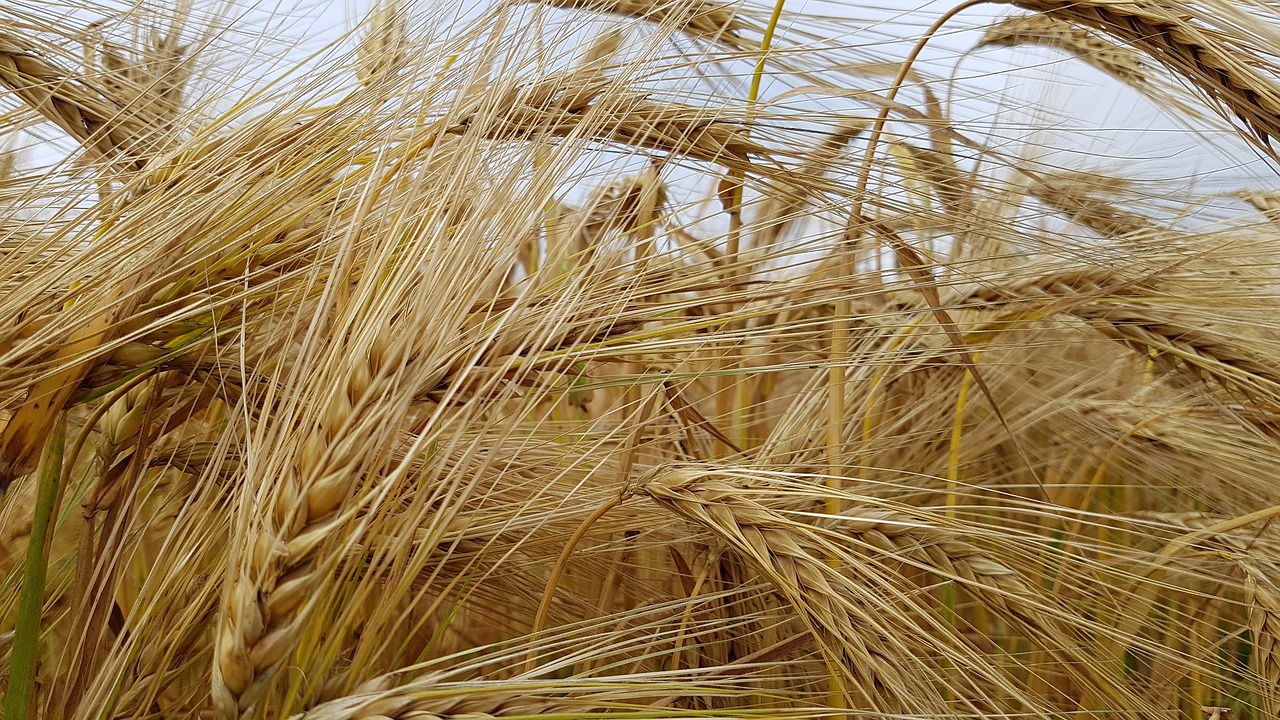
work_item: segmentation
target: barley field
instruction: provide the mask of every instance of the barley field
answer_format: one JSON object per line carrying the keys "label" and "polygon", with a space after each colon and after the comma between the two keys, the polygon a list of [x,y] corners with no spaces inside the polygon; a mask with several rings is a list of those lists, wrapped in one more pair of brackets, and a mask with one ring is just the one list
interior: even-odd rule
{"label": "barley field", "polygon": [[[506,0],[494,3],[375,3],[340,37],[307,45],[247,20],[249,5],[77,3],[20,3],[0,11],[0,682],[7,720],[175,718],[694,720],[1181,718],[1250,720],[1280,717],[1280,152],[1280,7],[1275,0],[1007,0],[881,10],[896,22],[859,20],[860,7],[763,0]],[[1135,127],[1164,162],[1128,162],[1120,136],[1036,116],[1036,101],[1089,77],[1163,120]],[[1038,63],[1043,88],[1000,83]],[[1231,183],[1192,165],[1240,169]]]}

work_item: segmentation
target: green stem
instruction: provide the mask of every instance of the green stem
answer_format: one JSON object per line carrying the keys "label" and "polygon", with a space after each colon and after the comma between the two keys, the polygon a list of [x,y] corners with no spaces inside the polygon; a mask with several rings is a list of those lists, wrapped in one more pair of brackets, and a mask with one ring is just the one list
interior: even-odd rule
{"label": "green stem", "polygon": [[45,546],[57,496],[63,461],[65,430],[65,416],[60,414],[47,443],[38,474],[37,500],[25,562],[12,648],[8,691],[3,703],[4,717],[10,720],[26,720],[31,716],[39,643],[41,613],[43,604],[47,564]]}
{"label": "green stem", "polygon": [[[744,119],[746,131],[749,135],[753,120],[768,56],[786,0],[777,0],[763,36],[753,72],[748,94]],[[734,267],[739,249],[741,226],[740,213],[744,195],[745,171],[733,172],[735,183],[732,192],[732,202],[729,211],[732,226],[729,235],[729,246],[726,253],[727,267]]]}

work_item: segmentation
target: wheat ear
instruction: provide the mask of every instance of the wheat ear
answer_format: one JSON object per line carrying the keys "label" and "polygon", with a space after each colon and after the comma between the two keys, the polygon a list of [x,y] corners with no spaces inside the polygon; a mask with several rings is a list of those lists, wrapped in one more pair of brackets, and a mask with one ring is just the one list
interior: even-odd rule
{"label": "wheat ear", "polygon": [[827,560],[840,555],[840,550],[813,530],[785,518],[746,497],[745,489],[708,474],[705,468],[684,467],[662,471],[638,485],[635,490],[677,514],[709,530],[723,540],[772,583],[776,592],[796,610],[820,646],[834,676],[842,676],[849,700],[882,710],[896,708],[914,712],[937,712],[944,707],[940,696],[925,690],[929,683],[904,662],[915,654],[898,639],[875,629],[865,610],[849,599],[858,595],[847,578]]}
{"label": "wheat ear", "polygon": [[1069,308],[1070,314],[1087,321],[1106,335],[1130,345],[1145,354],[1153,350],[1160,354],[1161,359],[1178,367],[1185,367],[1219,381],[1228,387],[1234,387],[1269,401],[1280,396],[1280,367],[1250,349],[1246,341],[1237,339],[1208,327],[1196,326],[1161,314],[1158,310],[1134,304],[1089,303]]}
{"label": "wheat ear", "polygon": [[[829,518],[830,530],[795,522],[751,499],[760,490],[749,481],[735,484],[721,477],[726,472],[698,465],[656,471],[636,489],[665,507],[717,533],[778,587],[778,592],[803,614],[815,635],[833,645],[829,657],[857,669],[847,677],[883,708],[886,701],[919,708],[933,702],[920,696],[928,685],[921,684],[907,647],[863,645],[876,637],[859,619],[861,610],[847,598],[867,597],[865,589],[883,584],[881,563],[889,558],[941,576],[968,590],[1039,647],[1056,656],[1078,682],[1108,696],[1117,688],[1108,668],[1090,666],[1075,651],[1087,645],[1074,626],[1079,620],[1068,608],[1058,607],[1011,567],[948,530],[890,510],[868,508]],[[968,664],[963,653],[949,657],[970,676],[992,671],[980,663]],[[915,628],[918,634],[942,634],[951,631],[941,625]],[[875,622],[891,622],[883,607]],[[984,679],[995,685],[1008,681],[992,675]],[[1038,702],[1024,694],[1021,702]]]}
{"label": "wheat ear", "polygon": [[98,80],[103,95],[122,108],[126,116],[140,125],[151,129],[150,135],[156,140],[178,120],[185,88],[191,75],[192,64],[188,46],[180,44],[180,27],[183,21],[178,17],[166,35],[152,29],[148,42],[126,55],[111,43],[101,41],[101,52],[94,52],[100,72]]}
{"label": "wheat ear", "polygon": [[148,137],[152,130],[81,81],[72,79],[57,69],[33,49],[33,45],[7,33],[0,33],[0,83],[16,94],[21,100],[101,157],[112,159],[130,149],[138,139]]}
{"label": "wheat ear", "polygon": [[1093,178],[1076,175],[1055,175],[1035,174],[1030,190],[1034,197],[1060,212],[1073,222],[1090,229],[1107,238],[1134,236],[1152,232],[1158,229],[1152,221],[1138,214],[1126,211],[1098,196],[1099,183]]}
{"label": "wheat ear", "polygon": [[1219,103],[1242,120],[1262,147],[1269,149],[1269,138],[1280,135],[1280,88],[1242,58],[1264,56],[1228,39],[1230,34],[1204,26],[1188,14],[1187,6],[1163,0],[1149,0],[1139,3],[1126,0],[1010,0],[1014,6],[1054,17],[1062,21],[1100,31],[1141,50],[1193,84],[1213,101]]}
{"label": "wheat ear", "polygon": [[544,4],[555,7],[615,14],[639,19],[676,30],[692,38],[721,43],[738,50],[746,50],[750,46],[740,35],[745,26],[737,17],[735,10],[731,5],[701,0],[538,0]]}
{"label": "wheat ear", "polygon": [[978,47],[996,46],[1011,47],[1026,45],[1047,47],[1065,51],[1122,82],[1138,88],[1146,88],[1149,82],[1141,54],[1129,47],[1116,44],[1094,33],[1055,16],[1038,14],[1005,18],[989,26],[978,43]]}
{"label": "wheat ear", "polygon": [[1280,220],[1280,193],[1274,191],[1258,190],[1244,190],[1236,193],[1237,197],[1246,202],[1273,223]]}
{"label": "wheat ear", "polygon": [[1040,305],[1074,299],[1086,298],[1093,299],[1131,294],[1138,291],[1141,286],[1124,277],[1113,269],[1086,266],[1037,270],[1033,268],[1022,269],[1014,276],[995,284],[984,285],[969,292],[961,303],[972,301],[1010,305],[1029,303]]}
{"label": "wheat ear", "polygon": [[369,457],[378,455],[396,434],[388,426],[388,418],[405,416],[414,388],[395,373],[403,348],[386,339],[389,332],[365,346],[350,347],[346,356],[358,359],[342,372],[343,383],[328,397],[312,427],[304,427],[294,461],[276,487],[265,512],[251,532],[240,568],[233,572],[217,636],[213,672],[214,705],[225,719],[247,714],[262,697],[295,646],[302,621],[302,610],[320,582],[321,545],[348,520],[340,509],[368,468]]}
{"label": "wheat ear", "polygon": [[[1214,533],[1215,539],[1226,545],[1244,579],[1245,601],[1247,606],[1249,630],[1253,647],[1253,662],[1262,699],[1263,717],[1274,718],[1280,711],[1280,592],[1278,568],[1265,560],[1274,551],[1275,535],[1268,536],[1268,552],[1260,553],[1255,548],[1260,535],[1257,531],[1238,528],[1234,531]],[[1162,523],[1196,532],[1212,531],[1212,527],[1223,521],[1197,513],[1186,513],[1175,515],[1157,513],[1153,514],[1139,514],[1139,517],[1150,517]]]}
{"label": "wheat ear", "polygon": [[1263,572],[1258,564],[1247,559],[1242,559],[1239,564],[1246,577],[1245,583],[1249,625],[1255,654],[1255,663],[1259,677],[1258,682],[1263,694],[1265,717],[1276,717],[1280,712],[1280,589],[1277,585],[1275,577]]}
{"label": "wheat ear", "polygon": [[1027,300],[1037,305],[1055,307],[1062,313],[1081,319],[1108,337],[1126,344],[1142,354],[1159,353],[1159,359],[1172,368],[1212,378],[1229,387],[1237,388],[1264,398],[1280,397],[1280,367],[1251,348],[1246,340],[1209,326],[1198,326],[1165,314],[1143,302],[1144,297],[1161,298],[1152,279],[1129,279],[1109,269],[1075,268],[1040,274],[1030,274],[998,287],[988,286],[973,291],[966,299],[1014,304]]}
{"label": "wheat ear", "polygon": [[451,135],[474,131],[494,140],[515,140],[543,135],[566,136],[582,133],[610,142],[761,172],[778,164],[767,147],[751,139],[741,118],[711,109],[672,103],[655,103],[645,93],[618,88],[613,80],[596,77],[590,68],[577,74],[558,74],[512,90],[491,109],[479,109],[465,112],[460,120],[445,131]]}

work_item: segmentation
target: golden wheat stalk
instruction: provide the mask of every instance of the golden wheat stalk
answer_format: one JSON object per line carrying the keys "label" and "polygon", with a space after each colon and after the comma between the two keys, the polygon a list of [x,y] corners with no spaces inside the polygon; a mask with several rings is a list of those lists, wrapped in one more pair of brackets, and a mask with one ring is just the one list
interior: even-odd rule
{"label": "golden wheat stalk", "polygon": [[[13,332],[14,346],[4,361],[16,370],[3,378],[21,393],[17,408],[0,433],[0,490],[32,469],[38,446],[55,412],[104,385],[120,380],[111,373],[127,373],[159,364],[192,372],[196,364],[182,361],[204,343],[183,321],[200,318],[194,329],[213,330],[222,311],[222,295],[244,293],[247,279],[266,287],[287,280],[288,263],[303,261],[324,224],[317,220],[327,178],[321,173],[296,186],[297,196],[274,197],[282,218],[266,224],[225,211],[212,197],[246,199],[274,183],[259,176],[249,180],[228,173],[228,167],[243,172],[238,162],[259,147],[269,129],[258,128],[261,134],[247,133],[229,154],[225,141],[201,146],[154,173],[133,194],[129,203],[103,227],[101,252],[120,255],[120,261],[94,287],[63,289],[64,307],[45,311]],[[167,189],[198,180],[202,192],[165,224],[152,227],[158,203],[163,205]],[[301,138],[295,133],[272,137],[282,151]],[[120,237],[151,247],[132,256]],[[223,219],[251,239],[232,231],[210,232]],[[48,336],[53,327],[62,332],[51,352]],[[187,343],[174,347],[169,341],[186,335]],[[38,364],[28,360],[28,352],[42,359]],[[336,221],[339,215],[330,211],[326,219]],[[262,237],[275,225],[280,231]],[[179,264],[184,257],[193,267]]]}
{"label": "golden wheat stalk", "polygon": [[1254,662],[1258,678],[1258,683],[1263,699],[1263,710],[1269,718],[1280,712],[1280,588],[1276,572],[1266,573],[1259,562],[1252,560],[1247,552],[1241,557],[1240,565],[1246,576],[1246,600],[1248,608],[1249,627],[1254,650]]}
{"label": "golden wheat stalk", "polygon": [[408,58],[409,42],[407,35],[407,10],[399,0],[379,0],[367,17],[367,27],[357,50],[355,69],[358,80],[365,85],[370,85],[391,75],[406,63]]}
{"label": "golden wheat stalk", "polygon": [[1032,266],[1018,271],[1014,274],[969,290],[958,303],[965,304],[971,301],[1015,306],[1025,302],[1041,305],[1084,298],[1095,299],[1136,294],[1151,286],[1151,281],[1130,278],[1113,268],[1098,267],[1036,268]]}
{"label": "golden wheat stalk", "polygon": [[[1036,174],[1035,181],[1030,187],[1031,193],[1038,199],[1061,213],[1073,222],[1090,229],[1106,238],[1138,237],[1152,234],[1159,229],[1157,225],[1143,216],[1121,209],[1115,204],[1099,196],[1098,190],[1106,188],[1099,183],[1100,179],[1092,176]],[[1167,230],[1159,230],[1167,235],[1171,233]]]}
{"label": "golden wheat stalk", "polygon": [[1236,193],[1237,197],[1246,202],[1272,222],[1280,221],[1280,194],[1274,191],[1252,190],[1244,190]]}
{"label": "golden wheat stalk", "polygon": [[[171,128],[179,118],[185,90],[191,75],[193,59],[190,55],[190,47],[180,43],[181,17],[180,12],[167,33],[152,29],[146,42],[131,52],[126,52],[112,43],[101,40],[101,50],[89,47],[90,55],[85,64],[89,69],[96,63],[100,71],[95,79],[103,94],[121,108],[126,116],[136,119],[139,124],[151,128],[151,140],[159,141],[163,132]],[[145,148],[149,152],[154,152],[155,148]]]}
{"label": "golden wheat stalk", "polygon": [[1197,324],[1162,310],[1159,304],[1166,284],[1157,276],[1125,275],[1114,269],[1087,267],[1058,270],[1046,273],[1020,273],[1021,277],[974,289],[966,298],[1013,309],[1025,304],[1047,310],[1051,309],[1085,321],[1105,335],[1128,345],[1144,356],[1154,357],[1172,369],[1216,380],[1228,387],[1241,389],[1267,402],[1280,396],[1280,366],[1252,348],[1249,338],[1232,331],[1230,325]]}
{"label": "golden wheat stalk", "polygon": [[[529,139],[541,135],[566,136],[584,132],[607,141],[743,169],[768,170],[768,165],[777,163],[766,146],[752,140],[743,123],[720,111],[671,103],[654,103],[643,93],[622,90],[613,80],[569,75],[551,77],[513,91],[491,111],[477,111],[467,114],[445,131],[452,134],[475,131],[490,139],[503,140]],[[766,159],[765,168],[752,165]]]}
{"label": "golden wheat stalk", "polygon": [[[921,695],[921,659],[912,657],[919,649],[903,646],[888,654],[879,648],[895,633],[879,628],[896,623],[889,608],[860,607],[867,597],[863,589],[885,583],[877,556],[899,560],[952,581],[981,597],[985,604],[1048,652],[1071,654],[1076,651],[1063,645],[1064,639],[1079,635],[1063,622],[1071,615],[1046,603],[1031,585],[1011,568],[947,532],[893,512],[869,509],[829,518],[830,530],[796,523],[752,499],[758,491],[750,482],[731,482],[709,467],[693,467],[660,469],[638,485],[636,490],[721,537],[775,585],[775,590],[803,615],[834,664],[838,663],[856,696],[867,702],[921,708],[938,701]],[[968,669],[963,681],[975,684],[958,692],[968,693],[967,702],[989,702],[979,678],[986,670],[970,665],[958,646],[949,661]],[[1105,670],[1080,668],[1072,673],[1082,680],[1106,689]],[[996,688],[1008,682],[994,676],[983,679]],[[946,632],[939,626],[916,631],[925,634]],[[893,591],[883,588],[874,592],[885,601]],[[1039,702],[1023,695],[1017,702]]]}
{"label": "golden wheat stalk", "polygon": [[467,718],[533,717],[549,714],[580,712],[586,709],[564,700],[557,700],[511,691],[504,692],[482,691],[449,695],[441,693],[433,682],[419,680],[410,685],[378,691],[365,691],[323,703],[300,715],[293,716],[293,720],[361,720],[379,718],[402,720],[433,718],[444,720]]}
{"label": "golden wheat stalk", "polygon": [[1142,520],[1155,522],[1164,527],[1203,536],[1214,543],[1225,546],[1227,555],[1244,578],[1244,592],[1252,656],[1251,661],[1257,674],[1256,680],[1262,703],[1260,708],[1266,717],[1272,717],[1280,708],[1280,584],[1280,570],[1271,559],[1280,542],[1271,526],[1265,525],[1255,528],[1241,527],[1223,532],[1214,529],[1229,519],[1209,516],[1199,512],[1174,514],[1146,512],[1133,514]]}
{"label": "golden wheat stalk", "polygon": [[1078,305],[1070,309],[1070,314],[1087,321],[1107,335],[1131,345],[1141,353],[1156,352],[1156,357],[1177,367],[1210,377],[1229,387],[1240,389],[1268,404],[1280,396],[1280,366],[1252,350],[1247,340],[1221,330],[1190,323],[1162,312],[1157,308],[1134,304],[1127,305],[1107,303]]}
{"label": "golden wheat stalk", "polygon": [[[1183,635],[1197,641],[1234,621],[1217,654],[1179,648],[1173,613],[1151,634],[1111,626],[1133,574],[1159,560],[1114,517],[1132,507],[1271,506],[1276,420],[1274,229],[1256,221],[1202,236],[1167,232],[1085,177],[1049,176],[1041,186],[1006,183],[996,150],[970,143],[919,74],[926,112],[894,103],[913,177],[945,207],[934,250],[953,242],[951,269],[913,275],[948,298],[931,304],[907,295],[902,267],[830,255],[852,187],[839,165],[846,110],[770,103],[778,115],[746,114],[721,84],[756,58],[740,51],[704,63],[709,50],[746,47],[756,9],[714,4],[547,0],[553,5],[657,22],[696,58],[618,52],[616,35],[582,55],[580,16],[540,11],[530,27],[477,25],[406,54],[406,18],[383,16],[350,67],[298,78],[320,95],[332,77],[372,85],[319,108],[304,93],[192,99],[195,106],[237,108],[163,153],[148,133],[201,119],[166,82],[188,66],[174,33],[142,53],[106,43],[79,78],[39,53],[6,21],[8,85],[118,169],[141,161],[149,172],[98,198],[76,195],[82,164],[0,180],[0,210],[12,223],[0,239],[0,469],[15,476],[58,412],[82,432],[55,517],[91,516],[54,526],[45,603],[18,619],[39,638],[38,713],[47,718],[248,716],[373,717],[827,717],[873,713],[940,717],[1166,715],[1234,697],[1260,701],[1277,674],[1274,546],[1249,545],[1254,567],[1223,573],[1224,603],[1207,598]],[[766,68],[785,87],[863,60],[862,30],[837,20],[788,17]],[[928,305],[956,310],[956,327],[978,325],[982,371],[1011,421],[1003,428],[973,395],[951,344],[927,320]],[[715,199],[724,170],[763,177],[761,212],[736,215],[763,255],[725,263],[720,223],[743,203]],[[18,588],[34,478],[21,478],[0,507],[0,588]],[[1198,39],[1204,73],[1227,50],[1264,80],[1272,61],[1253,34],[1222,29]],[[637,490],[650,502],[618,504],[588,537],[569,534],[629,468],[659,467]],[[567,557],[547,616],[573,639],[527,636],[555,558]],[[1134,34],[1180,23],[1201,34],[1213,19],[1155,0]],[[1045,205],[1106,240],[1022,234]],[[737,437],[738,463],[771,471],[666,465]],[[933,207],[906,208],[891,179],[865,202],[918,229]],[[847,447],[849,493],[825,488],[823,430]],[[833,310],[849,328],[843,383],[826,388]],[[1163,363],[1250,392],[1248,401],[1149,372]],[[530,649],[550,660],[537,679],[515,675]],[[0,596],[0,650],[15,618],[8,590]],[[459,682],[385,674],[445,666]],[[810,22],[849,30],[837,43],[805,35]],[[1032,469],[1009,460],[1014,442],[1036,449]],[[1060,500],[1061,506],[1025,498],[1039,481]],[[1189,704],[1168,680],[1190,674]],[[686,692],[685,679],[714,681],[704,693]],[[723,376],[744,380],[726,405]],[[1049,266],[1047,257],[1069,254],[1080,267]],[[963,80],[944,97],[973,101]],[[1146,49],[1186,39],[1148,35]],[[1116,22],[1130,6],[1099,3]],[[879,109],[881,94],[846,96]],[[1255,671],[1238,671],[1248,643]]]}

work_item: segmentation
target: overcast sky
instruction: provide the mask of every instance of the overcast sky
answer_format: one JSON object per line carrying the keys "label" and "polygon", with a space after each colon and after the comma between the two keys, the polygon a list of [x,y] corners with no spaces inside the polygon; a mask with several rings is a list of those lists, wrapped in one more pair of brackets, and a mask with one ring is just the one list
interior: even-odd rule
{"label": "overcast sky", "polygon": [[[992,4],[963,13],[923,54],[920,68],[945,77],[954,71],[971,99],[959,101],[954,112],[972,134],[987,134],[1011,148],[1022,142],[1037,148],[1038,158],[1055,164],[1191,186],[1208,195],[1239,187],[1275,187],[1275,173],[1242,143],[1226,140],[1221,151],[1206,151],[1204,140],[1186,133],[1178,119],[1160,111],[1142,97],[1091,68],[1057,51],[1025,48],[989,48],[969,53],[980,35],[979,27],[1002,10]],[[234,5],[199,3],[196,13],[222,8],[223,26],[231,29],[216,44],[210,59],[217,63],[206,81],[220,85],[234,82],[235,90],[224,94],[226,104],[267,85],[291,68],[295,78],[306,76],[298,68],[335,66],[355,45],[352,29],[368,10],[368,0],[240,0]],[[887,58],[900,58],[925,28],[953,3],[908,4],[879,7],[812,0],[787,0],[788,17],[800,18],[798,29],[821,33],[841,33],[841,43],[869,45]],[[408,4],[417,37],[436,41],[470,18],[479,18],[490,3],[477,0],[411,0]],[[26,0],[11,6],[16,14],[60,18],[74,25],[109,20],[130,4],[118,2],[39,3]],[[516,11],[555,19],[560,12],[523,6]],[[837,25],[817,19],[836,15],[848,18]],[[767,14],[767,6],[752,0],[760,14]],[[150,4],[153,8],[171,7],[171,3]],[[791,36],[784,24],[782,36]]]}

